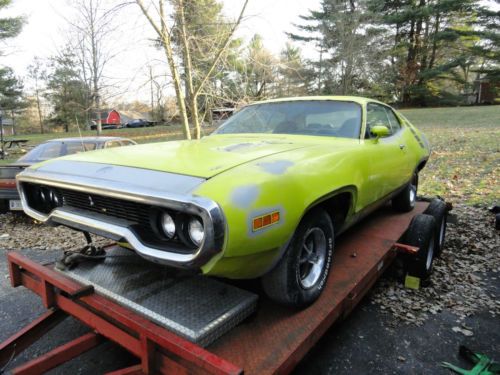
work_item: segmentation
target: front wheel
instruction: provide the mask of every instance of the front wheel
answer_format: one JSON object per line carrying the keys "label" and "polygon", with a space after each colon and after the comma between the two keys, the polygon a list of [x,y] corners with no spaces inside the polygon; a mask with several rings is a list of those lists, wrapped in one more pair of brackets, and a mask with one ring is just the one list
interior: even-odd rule
{"label": "front wheel", "polygon": [[415,172],[411,180],[400,193],[397,194],[392,200],[392,204],[393,208],[397,211],[403,212],[407,212],[411,211],[415,207],[417,194],[418,184],[418,174]]}
{"label": "front wheel", "polygon": [[263,289],[272,300],[285,305],[296,307],[304,307],[313,303],[320,295],[325,286],[332,260],[334,245],[334,228],[331,218],[325,210],[318,208],[312,210],[303,218],[278,265],[262,278]]}

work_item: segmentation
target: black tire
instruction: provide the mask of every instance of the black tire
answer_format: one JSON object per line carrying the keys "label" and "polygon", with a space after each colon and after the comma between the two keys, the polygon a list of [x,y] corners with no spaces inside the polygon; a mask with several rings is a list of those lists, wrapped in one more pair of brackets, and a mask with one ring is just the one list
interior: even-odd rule
{"label": "black tire", "polygon": [[318,208],[312,210],[303,218],[295,232],[282,258],[273,270],[263,276],[261,280],[265,293],[274,301],[284,305],[301,308],[305,307],[311,304],[318,298],[325,287],[332,260],[334,245],[334,227],[331,219],[325,210]]}
{"label": "black tire", "polygon": [[411,276],[417,277],[424,281],[425,281],[431,276],[433,263],[435,253],[435,244],[436,222],[433,216],[425,214],[419,214],[413,218],[404,236],[404,243],[413,246],[418,247],[419,251],[413,256],[407,256],[405,260],[407,273]]}
{"label": "black tire", "polygon": [[415,172],[411,180],[405,187],[402,191],[392,198],[392,207],[397,211],[403,212],[407,212],[411,211],[415,207],[418,187],[418,174]]}
{"label": "black tire", "polygon": [[500,229],[500,213],[498,213],[497,215],[496,213],[495,222],[495,227],[497,230]]}
{"label": "black tire", "polygon": [[425,214],[433,216],[436,222],[435,231],[435,257],[439,257],[442,252],[445,240],[446,231],[447,225],[447,213],[448,211],[445,202],[437,198],[432,200],[427,208],[424,212]]}

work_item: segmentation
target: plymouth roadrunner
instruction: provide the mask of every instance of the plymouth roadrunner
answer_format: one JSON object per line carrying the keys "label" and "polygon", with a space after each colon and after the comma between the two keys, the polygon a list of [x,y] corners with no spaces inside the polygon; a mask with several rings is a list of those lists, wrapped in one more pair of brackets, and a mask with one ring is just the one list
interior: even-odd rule
{"label": "plymouth roadrunner", "polygon": [[308,305],[319,297],[331,267],[335,273],[335,238],[370,212],[391,200],[395,210],[410,211],[415,204],[419,172],[426,164],[430,151],[426,137],[397,111],[382,103],[364,97],[318,97],[290,98],[260,102],[246,106],[225,122],[211,135],[195,141],[175,141],[104,150],[64,157],[31,166],[17,177],[23,208],[27,214],[40,221],[53,225],[61,224],[78,230],[90,232],[116,240],[145,258],[167,266],[190,269],[209,275],[237,279],[260,277],[265,291],[272,299],[283,304],[300,307]]}

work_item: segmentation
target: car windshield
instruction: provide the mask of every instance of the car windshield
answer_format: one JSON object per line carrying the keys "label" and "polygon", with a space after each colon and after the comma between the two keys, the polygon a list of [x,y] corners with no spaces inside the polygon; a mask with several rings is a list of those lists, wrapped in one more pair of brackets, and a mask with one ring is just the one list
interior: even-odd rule
{"label": "car windshield", "polygon": [[213,134],[261,133],[294,134],[351,138],[359,138],[361,126],[361,106],[353,102],[325,100],[314,100],[310,101],[297,101],[266,103],[247,106],[223,123]]}
{"label": "car windshield", "polygon": [[60,141],[50,141],[42,144],[36,147],[18,160],[20,162],[35,163],[62,156],[75,153],[94,150],[98,147],[95,142],[86,142],[74,141],[70,142]]}

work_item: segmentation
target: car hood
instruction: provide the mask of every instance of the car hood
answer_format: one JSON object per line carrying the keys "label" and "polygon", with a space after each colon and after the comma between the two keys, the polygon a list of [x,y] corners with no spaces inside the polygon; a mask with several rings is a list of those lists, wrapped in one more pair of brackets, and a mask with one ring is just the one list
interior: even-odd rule
{"label": "car hood", "polygon": [[244,136],[214,135],[195,141],[175,141],[140,145],[123,148],[112,148],[93,152],[89,152],[67,156],[56,160],[66,160],[124,166],[161,171],[198,177],[209,178],[242,164],[268,156],[301,148],[313,146],[311,144],[284,136]]}

